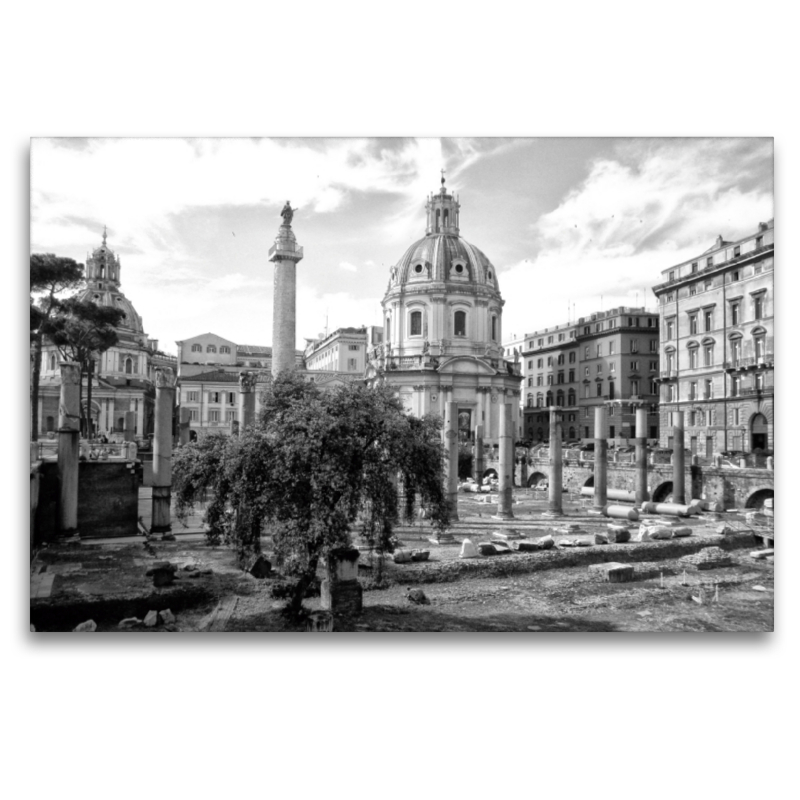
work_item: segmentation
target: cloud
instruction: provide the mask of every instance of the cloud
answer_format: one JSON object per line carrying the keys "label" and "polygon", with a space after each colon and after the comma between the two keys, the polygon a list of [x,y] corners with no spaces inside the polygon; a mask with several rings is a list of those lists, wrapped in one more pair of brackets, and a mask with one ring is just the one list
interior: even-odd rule
{"label": "cloud", "polygon": [[339,265],[340,269],[351,272],[357,272],[358,267],[351,263],[345,261],[341,261]]}
{"label": "cloud", "polygon": [[720,233],[726,239],[740,238],[755,230],[758,222],[773,217],[772,172],[772,141],[763,139],[716,139],[708,140],[635,140],[621,144],[614,156],[594,161],[585,180],[568,193],[554,210],[541,216],[532,226],[538,249],[528,258],[498,271],[503,297],[516,299],[513,309],[509,305],[504,315],[504,332],[522,333],[567,322],[568,303],[578,316],[621,305],[640,304],[655,302],[650,288],[661,280],[661,271],[705,251]]}

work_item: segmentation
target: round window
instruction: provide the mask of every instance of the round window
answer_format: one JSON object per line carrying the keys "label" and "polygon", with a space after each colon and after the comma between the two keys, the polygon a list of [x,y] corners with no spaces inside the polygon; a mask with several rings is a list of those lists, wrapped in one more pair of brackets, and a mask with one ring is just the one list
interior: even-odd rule
{"label": "round window", "polygon": [[422,265],[421,264],[417,264],[414,269],[416,270],[414,271],[418,274],[422,273],[423,269]]}
{"label": "round window", "polygon": [[463,265],[459,264],[455,266],[455,268],[456,273],[460,274],[463,273],[464,267],[463,269]]}
{"label": "round window", "polygon": [[492,274],[491,270],[489,271],[488,272],[488,279],[491,280],[492,278]]}

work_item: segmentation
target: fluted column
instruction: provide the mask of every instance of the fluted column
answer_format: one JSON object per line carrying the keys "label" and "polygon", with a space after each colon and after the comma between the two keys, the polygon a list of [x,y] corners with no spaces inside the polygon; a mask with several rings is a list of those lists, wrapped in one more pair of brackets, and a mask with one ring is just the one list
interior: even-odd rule
{"label": "fluted column", "polygon": [[676,504],[685,504],[685,443],[684,420],[684,411],[673,412],[674,416],[673,435],[673,498],[672,502]]}
{"label": "fluted column", "polygon": [[607,454],[608,450],[607,435],[607,408],[601,405],[595,407],[595,443],[594,462],[595,466],[594,473],[594,498],[593,507],[600,510],[607,504]]}
{"label": "fluted column", "polygon": [[550,406],[549,473],[549,504],[548,511],[552,514],[562,514],[562,475],[563,465],[562,454],[561,419],[557,408]]}
{"label": "fluted column", "polygon": [[58,451],[59,502],[58,513],[58,530],[61,535],[73,536],[78,534],[78,490],[80,443],[80,409],[79,405],[80,381],[80,365],[73,362],[60,362],[60,370],[61,376],[59,410]]}
{"label": "fluted column", "polygon": [[513,519],[512,500],[513,492],[514,450],[512,408],[510,404],[504,403],[499,408],[499,452],[498,475],[498,502],[497,517],[503,519]]}
{"label": "fluted column", "polygon": [[635,465],[635,501],[638,506],[649,499],[647,488],[647,450],[646,446],[647,424],[647,409],[639,406],[636,410]]}
{"label": "fluted column", "polygon": [[155,427],[153,443],[153,471],[151,532],[166,534],[163,538],[174,538],[171,534],[171,469],[172,447],[172,420],[175,392],[176,376],[172,369],[156,369],[155,376],[156,389],[155,406]]}

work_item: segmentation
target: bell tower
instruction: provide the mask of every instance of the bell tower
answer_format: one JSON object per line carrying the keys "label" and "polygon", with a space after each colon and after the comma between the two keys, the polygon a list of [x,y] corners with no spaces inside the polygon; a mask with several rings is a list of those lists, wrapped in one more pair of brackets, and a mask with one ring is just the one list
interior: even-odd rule
{"label": "bell tower", "polygon": [[120,272],[121,267],[119,257],[114,255],[107,244],[107,230],[104,225],[104,229],[101,246],[93,251],[92,256],[87,256],[86,277],[88,287],[95,290],[119,290]]}
{"label": "bell tower", "polygon": [[442,169],[441,188],[438,193],[430,195],[426,204],[427,218],[426,235],[445,234],[459,236],[459,215],[460,205],[456,197],[446,192],[444,172]]}

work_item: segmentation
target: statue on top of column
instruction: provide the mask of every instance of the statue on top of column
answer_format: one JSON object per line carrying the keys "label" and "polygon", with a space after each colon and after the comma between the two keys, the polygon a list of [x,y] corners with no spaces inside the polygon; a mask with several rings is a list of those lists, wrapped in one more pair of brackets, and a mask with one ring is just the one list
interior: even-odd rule
{"label": "statue on top of column", "polygon": [[287,199],[286,203],[280,213],[284,220],[283,225],[290,227],[292,222],[294,212],[298,209],[292,209],[288,200]]}

